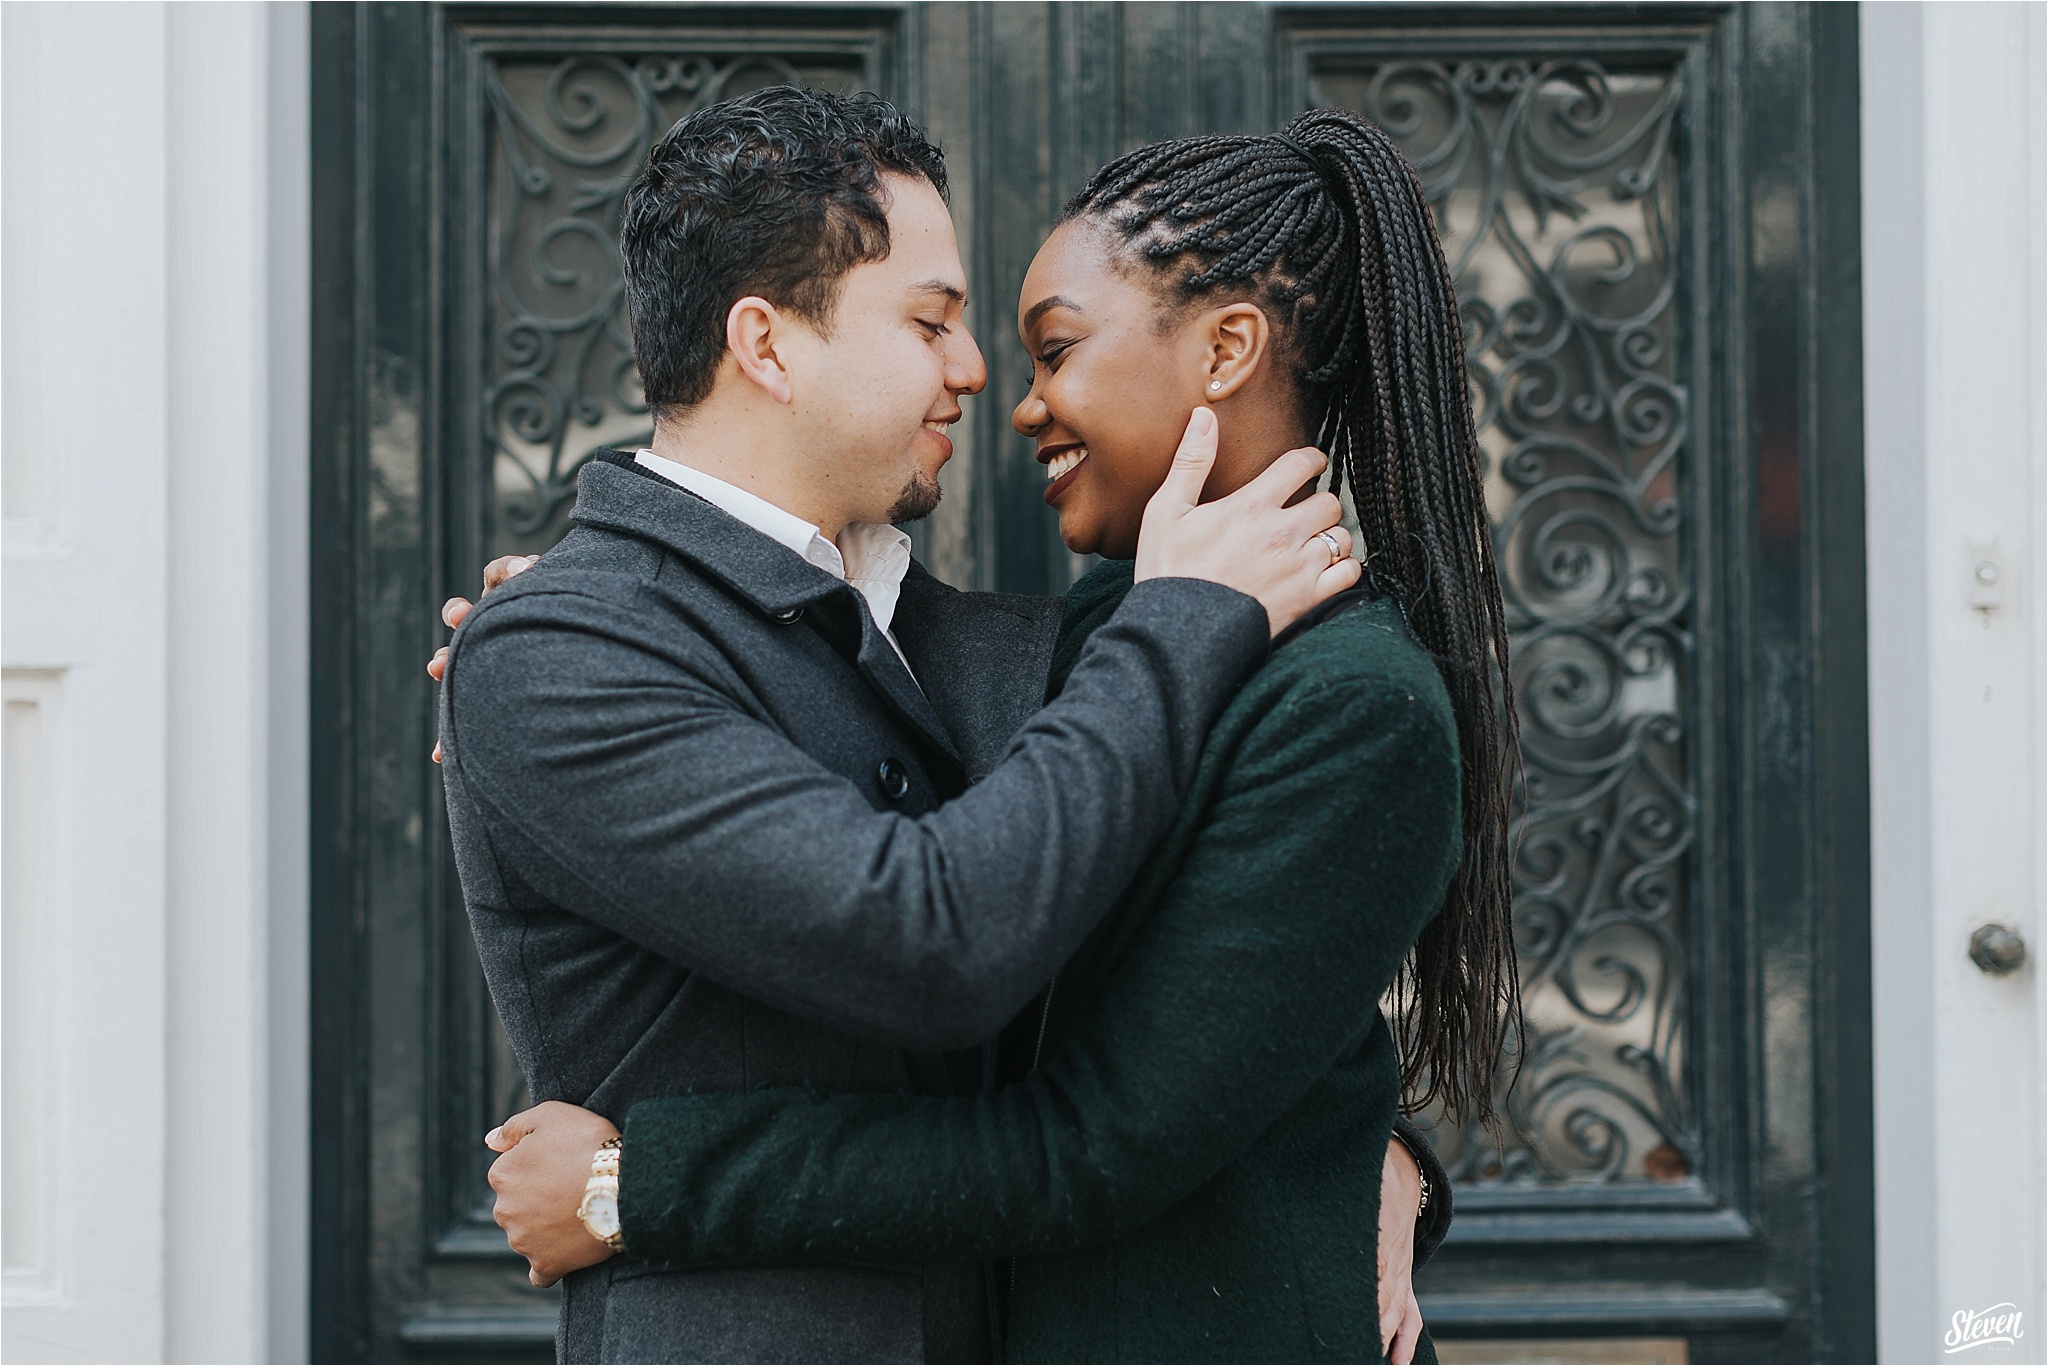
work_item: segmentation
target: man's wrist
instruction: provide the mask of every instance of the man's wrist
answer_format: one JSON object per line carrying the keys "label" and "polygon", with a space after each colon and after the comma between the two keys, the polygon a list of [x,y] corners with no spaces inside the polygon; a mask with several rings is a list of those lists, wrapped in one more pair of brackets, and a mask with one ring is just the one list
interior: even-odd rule
{"label": "man's wrist", "polygon": [[578,1218],[590,1235],[616,1253],[624,1250],[619,1202],[622,1138],[616,1135],[598,1147],[592,1159],[591,1171],[578,1212]]}
{"label": "man's wrist", "polygon": [[1430,1204],[1431,1186],[1421,1160],[1401,1134],[1396,1132],[1390,1138],[1390,1153],[1398,1152],[1406,1162],[1406,1170],[1411,1173],[1418,1192],[1417,1219],[1421,1219]]}
{"label": "man's wrist", "polygon": [[1405,1117],[1397,1117],[1393,1136],[1416,1162],[1419,1173],[1428,1190],[1428,1198],[1417,1213],[1415,1242],[1415,1264],[1418,1268],[1425,1264],[1445,1239],[1453,1217],[1454,1189],[1449,1177],[1424,1135]]}

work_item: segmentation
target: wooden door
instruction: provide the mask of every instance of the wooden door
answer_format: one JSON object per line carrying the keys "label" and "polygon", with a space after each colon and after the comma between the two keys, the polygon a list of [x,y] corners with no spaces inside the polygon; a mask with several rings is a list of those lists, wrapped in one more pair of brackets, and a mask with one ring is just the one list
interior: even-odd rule
{"label": "wooden door", "polygon": [[519,1082],[490,1016],[444,846],[423,659],[440,637],[433,609],[491,554],[551,543],[587,452],[644,434],[610,245],[619,194],[653,135],[701,102],[778,80],[883,92],[921,114],[947,152],[991,390],[972,404],[939,513],[915,532],[927,563],[960,585],[1056,593],[1077,573],[1042,509],[1042,473],[1007,423],[1027,371],[1010,312],[1024,269],[1059,205],[1101,161],[1150,140],[1200,131],[1263,132],[1315,102],[1356,107],[1400,138],[1432,191],[1459,280],[1515,639],[1530,781],[1520,832],[1517,921],[1529,1018],[1506,1138],[1439,1132],[1458,1179],[1458,1226],[1421,1288],[1448,1359],[1463,1339],[1510,1340],[1583,1357],[1622,1337],[1633,1352],[1705,1360],[1869,1359],[1874,1353],[1870,1183],[1855,18],[1849,7],[1402,7],[1014,3],[802,8],[332,7],[316,11],[316,943],[315,1350],[337,1359],[547,1356],[553,1301],[527,1287],[489,1217],[481,1132],[519,1102]]}

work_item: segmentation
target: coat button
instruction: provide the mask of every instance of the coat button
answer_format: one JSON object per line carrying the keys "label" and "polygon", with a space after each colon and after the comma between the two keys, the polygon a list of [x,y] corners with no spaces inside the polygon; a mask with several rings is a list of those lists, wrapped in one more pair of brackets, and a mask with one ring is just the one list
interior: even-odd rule
{"label": "coat button", "polygon": [[882,760],[877,771],[877,781],[885,795],[893,801],[900,800],[907,795],[910,785],[908,774],[902,762],[892,756]]}
{"label": "coat button", "polygon": [[804,610],[801,606],[791,608],[773,614],[773,619],[780,624],[793,624],[802,618]]}

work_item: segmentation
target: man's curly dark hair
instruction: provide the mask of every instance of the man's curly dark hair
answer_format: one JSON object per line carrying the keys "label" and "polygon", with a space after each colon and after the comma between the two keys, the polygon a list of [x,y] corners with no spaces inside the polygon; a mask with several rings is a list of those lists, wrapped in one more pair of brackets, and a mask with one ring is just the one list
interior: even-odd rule
{"label": "man's curly dark hair", "polygon": [[756,294],[828,333],[842,282],[853,266],[886,258],[890,247],[882,172],[925,180],[944,196],[947,186],[943,156],[912,120],[878,97],[846,97],[781,85],[701,109],[679,120],[658,142],[623,202],[620,247],[635,353],[648,402],[657,422],[701,402],[709,393],[725,348],[725,319],[734,301]]}

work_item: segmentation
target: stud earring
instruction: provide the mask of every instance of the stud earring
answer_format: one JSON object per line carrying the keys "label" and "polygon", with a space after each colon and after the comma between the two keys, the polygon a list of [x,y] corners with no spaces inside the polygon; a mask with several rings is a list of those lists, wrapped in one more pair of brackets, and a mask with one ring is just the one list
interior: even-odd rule
{"label": "stud earring", "polygon": [[1208,386],[1211,391],[1218,391],[1223,387],[1220,381],[1212,380]]}

